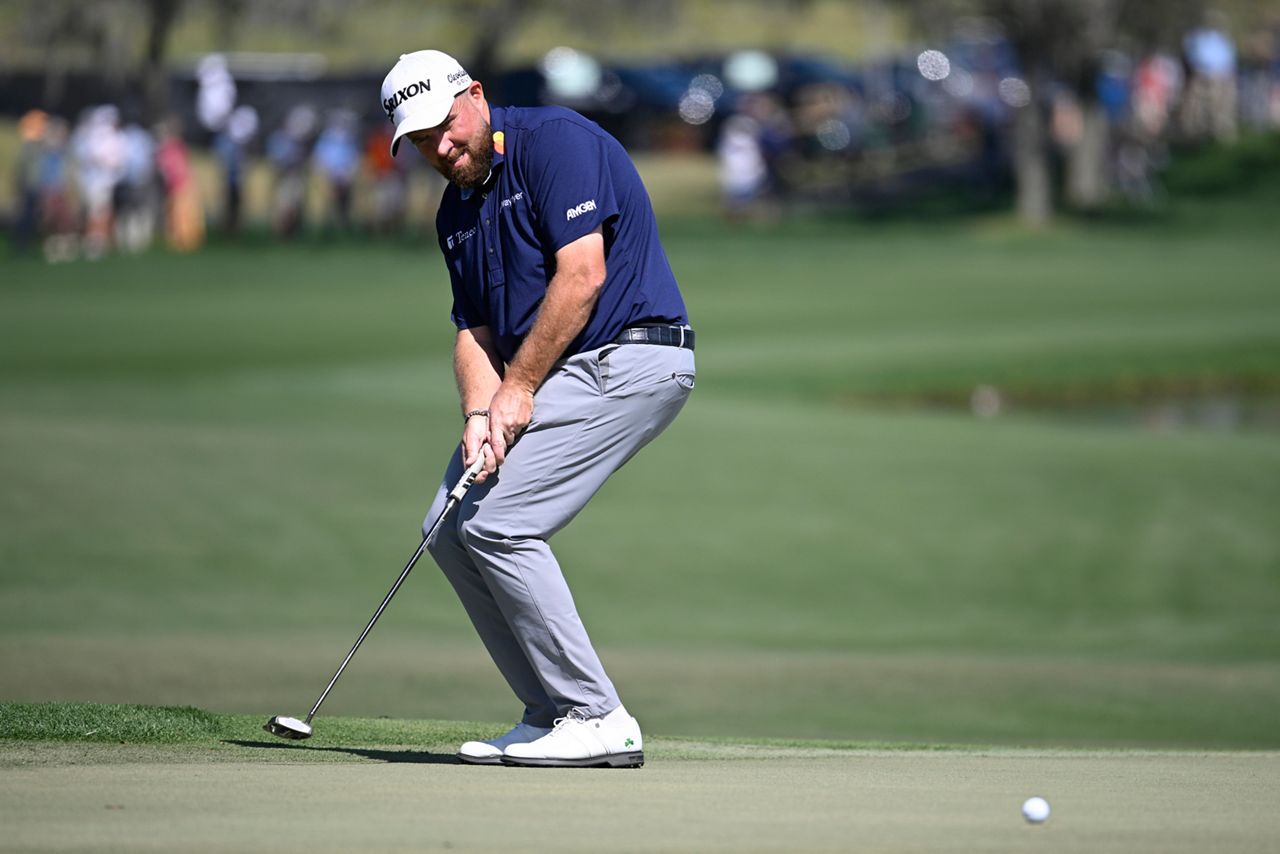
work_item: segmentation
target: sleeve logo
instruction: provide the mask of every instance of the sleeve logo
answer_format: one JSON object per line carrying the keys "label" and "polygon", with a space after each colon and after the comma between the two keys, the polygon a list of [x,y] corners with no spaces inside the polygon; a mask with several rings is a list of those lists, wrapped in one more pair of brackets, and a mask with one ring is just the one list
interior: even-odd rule
{"label": "sleeve logo", "polygon": [[566,209],[566,221],[572,220],[579,216],[597,209],[596,201],[593,199],[581,203],[574,207]]}

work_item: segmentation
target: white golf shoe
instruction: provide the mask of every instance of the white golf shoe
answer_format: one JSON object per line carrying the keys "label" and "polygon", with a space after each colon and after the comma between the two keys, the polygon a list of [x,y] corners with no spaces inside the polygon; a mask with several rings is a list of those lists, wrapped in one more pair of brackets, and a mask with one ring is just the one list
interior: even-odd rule
{"label": "white golf shoe", "polygon": [[642,738],[638,722],[621,706],[603,717],[588,718],[580,709],[572,709],[566,717],[557,720],[555,728],[548,734],[534,741],[509,744],[502,756],[502,763],[510,765],[544,767],[641,767],[644,762]]}
{"label": "white golf shoe", "polygon": [[504,749],[512,745],[537,740],[552,732],[551,728],[534,726],[521,722],[504,735],[489,741],[470,741],[463,744],[458,751],[458,758],[467,763],[476,764],[497,765],[501,764]]}

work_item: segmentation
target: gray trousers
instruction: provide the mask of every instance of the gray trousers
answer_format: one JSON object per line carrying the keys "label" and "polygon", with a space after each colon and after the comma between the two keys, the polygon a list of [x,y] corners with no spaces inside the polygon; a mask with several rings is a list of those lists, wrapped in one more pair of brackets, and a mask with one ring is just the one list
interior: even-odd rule
{"label": "gray trousers", "polygon": [[[493,661],[525,708],[523,722],[546,727],[576,706],[591,716],[605,715],[622,704],[591,643],[548,539],[569,523],[610,476],[668,426],[682,408],[694,384],[695,361],[691,350],[659,345],[627,344],[581,353],[559,363],[535,395],[533,420],[511,449],[497,475],[470,490],[455,513],[445,522],[430,551],[454,588]],[[460,450],[455,452],[424,524],[424,531],[442,510],[448,489],[461,477],[463,466]]]}

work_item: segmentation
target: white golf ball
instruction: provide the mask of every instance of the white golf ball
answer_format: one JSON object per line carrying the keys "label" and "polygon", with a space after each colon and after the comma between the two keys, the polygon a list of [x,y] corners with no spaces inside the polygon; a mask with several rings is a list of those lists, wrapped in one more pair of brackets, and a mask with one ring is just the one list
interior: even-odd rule
{"label": "white golf ball", "polygon": [[1037,824],[1045,822],[1050,814],[1050,804],[1043,798],[1038,796],[1027,799],[1022,806],[1022,813],[1024,817],[1029,823]]}

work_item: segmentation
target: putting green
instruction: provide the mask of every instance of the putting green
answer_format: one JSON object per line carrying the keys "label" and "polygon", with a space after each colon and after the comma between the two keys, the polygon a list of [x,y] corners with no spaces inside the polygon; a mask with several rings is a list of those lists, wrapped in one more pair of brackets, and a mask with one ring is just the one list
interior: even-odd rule
{"label": "putting green", "polygon": [[[6,828],[0,850],[468,850],[653,851],[904,850],[1140,852],[1275,851],[1280,843],[1280,753],[1171,753],[1027,751],[879,751],[659,742],[648,744],[649,765],[638,771],[544,770],[461,766],[446,753],[404,747],[348,748],[241,741],[213,746],[9,743],[0,750],[0,824]],[[1047,796],[1054,812],[1043,826],[1028,826],[1019,815],[1020,803],[1033,793]]]}

